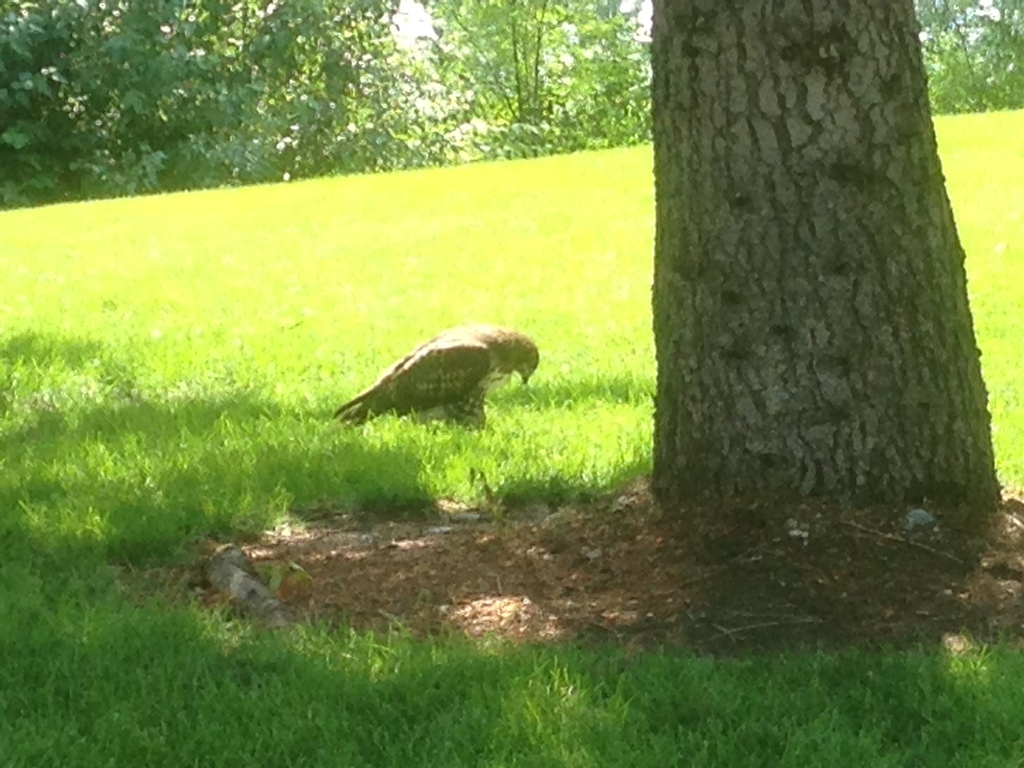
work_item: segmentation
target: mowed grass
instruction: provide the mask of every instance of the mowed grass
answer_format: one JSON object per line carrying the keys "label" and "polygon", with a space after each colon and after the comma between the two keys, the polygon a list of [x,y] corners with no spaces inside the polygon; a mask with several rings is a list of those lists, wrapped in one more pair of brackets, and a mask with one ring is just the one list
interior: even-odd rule
{"label": "mowed grass", "polygon": [[[526,162],[66,206],[0,214],[0,760],[6,766],[290,766],[789,766],[1018,765],[1024,750],[1017,714],[1024,705],[1024,657],[1012,649],[887,654],[789,655],[721,663],[672,652],[635,655],[613,649],[534,649],[448,639],[426,642],[311,626],[268,635],[221,616],[157,603],[139,607],[124,600],[106,562],[167,561],[196,537],[264,526],[323,502],[354,510],[394,510],[438,496],[479,497],[469,469],[482,469],[494,491],[526,500],[593,495],[649,468],[653,363],[649,301],[653,223],[650,149],[640,148]],[[1024,112],[941,119],[938,123],[945,171],[968,258],[972,302],[991,400],[1000,473],[1005,483],[1024,486],[1024,419],[1017,366],[1024,337],[1024,144]],[[438,328],[469,321],[508,323],[537,337],[542,364],[529,387],[501,390],[493,399],[488,430],[478,433],[388,419],[359,430],[343,430],[328,418],[334,407],[374,378],[381,367]]]}
{"label": "mowed grass", "polygon": [[1024,145],[1015,138],[1024,127],[1024,111],[937,119],[936,123],[939,137],[940,151],[961,239],[966,252],[971,304],[989,398],[997,465],[1002,483],[1017,490],[1024,486],[1024,379],[1019,372],[1024,355],[1024,175]]}
{"label": "mowed grass", "polygon": [[[650,150],[642,148],[542,160],[45,208],[0,214],[0,426],[3,436],[0,512],[48,542],[86,538],[119,557],[163,556],[167,549],[205,532],[264,527],[290,509],[324,502],[346,508],[391,507],[443,496],[471,498],[483,492],[470,481],[471,469],[481,470],[491,488],[504,496],[551,499],[593,494],[649,469],[654,366],[649,302],[653,224]],[[943,157],[969,263],[972,298],[993,410],[999,467],[1006,483],[1024,480],[1024,411],[1016,372],[1024,314],[1021,285],[1024,148],[1012,138],[1024,124],[1020,112],[940,120]],[[334,407],[374,379],[382,367],[440,328],[473,320],[509,324],[536,336],[543,361],[530,389],[509,388],[495,396],[489,429],[479,434],[388,419],[362,430],[341,429],[329,419]]]}
{"label": "mowed grass", "polygon": [[628,655],[620,650],[536,649],[472,645],[462,641],[416,642],[401,635],[382,637],[314,630],[262,635],[221,622],[156,608],[129,611],[106,602],[86,607],[67,600],[51,611],[19,614],[26,622],[16,631],[5,624],[0,683],[0,742],[5,768],[138,766],[177,768],[181,766],[310,766],[451,768],[596,766],[649,768],[774,767],[1018,766],[1024,747],[1018,712],[1024,703],[1024,655],[1002,648],[954,656],[944,653],[793,655],[730,661],[662,654]]}
{"label": "mowed grass", "polygon": [[[654,365],[649,314],[652,185],[649,152],[625,151],[566,158],[97,203],[15,212],[0,216],[0,306],[4,449],[0,510],[44,540],[94,538],[119,558],[157,554],[195,534],[268,525],[290,508],[325,502],[343,508],[396,507],[430,498],[479,496],[484,488],[470,484],[470,469],[481,470],[490,488],[506,497],[563,498],[596,493],[649,468]],[[534,336],[542,352],[542,366],[528,388],[509,387],[494,398],[489,428],[481,434],[387,418],[362,430],[341,427],[330,418],[335,407],[375,379],[382,368],[439,329],[469,321],[508,324]]]}

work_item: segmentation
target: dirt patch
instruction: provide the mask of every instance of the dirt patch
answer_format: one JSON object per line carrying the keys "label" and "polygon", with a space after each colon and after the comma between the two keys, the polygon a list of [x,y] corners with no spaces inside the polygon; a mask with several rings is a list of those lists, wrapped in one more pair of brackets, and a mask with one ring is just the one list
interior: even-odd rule
{"label": "dirt patch", "polygon": [[[958,634],[982,641],[1019,639],[1024,633],[1024,503],[1009,497],[984,531],[967,529],[955,512],[928,511],[934,517],[907,531],[909,509],[840,510],[820,505],[779,506],[768,503],[733,509],[691,510],[683,515],[663,515],[653,504],[645,481],[637,481],[622,491],[590,505],[552,508],[539,506],[507,511],[500,521],[483,512],[443,505],[430,522],[360,524],[345,516],[324,514],[300,529],[282,528],[242,547],[259,570],[284,574],[277,591],[296,618],[378,629],[398,623],[416,634],[459,632],[475,636],[494,634],[526,642],[613,642],[638,647],[669,645],[718,654],[785,648],[933,644]],[[287,577],[292,563],[309,576],[298,581]],[[195,587],[201,600],[217,600],[210,588]]]}

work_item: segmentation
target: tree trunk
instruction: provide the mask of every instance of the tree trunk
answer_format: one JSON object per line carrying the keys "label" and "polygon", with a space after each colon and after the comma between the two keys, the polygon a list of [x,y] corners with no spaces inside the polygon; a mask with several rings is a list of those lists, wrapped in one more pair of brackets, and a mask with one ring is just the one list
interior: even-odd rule
{"label": "tree trunk", "polygon": [[841,503],[894,502],[966,503],[990,509],[998,498],[986,395],[968,302],[964,261],[939,162],[912,0],[654,0],[653,101],[657,225],[653,302],[658,371],[653,485],[661,501],[670,505],[701,498],[818,496]]}

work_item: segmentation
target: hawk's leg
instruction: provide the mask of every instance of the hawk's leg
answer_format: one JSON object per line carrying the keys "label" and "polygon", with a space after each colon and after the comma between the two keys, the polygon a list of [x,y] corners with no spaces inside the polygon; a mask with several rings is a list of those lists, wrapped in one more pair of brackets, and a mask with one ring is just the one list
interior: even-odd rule
{"label": "hawk's leg", "polygon": [[470,428],[479,429],[484,427],[486,423],[483,397],[478,398],[469,398],[458,402],[421,411],[414,414],[415,421],[423,423],[442,421]]}
{"label": "hawk's leg", "polygon": [[451,422],[474,429],[482,429],[486,423],[486,418],[484,406],[484,394],[482,391],[455,403],[447,406],[445,416]]}

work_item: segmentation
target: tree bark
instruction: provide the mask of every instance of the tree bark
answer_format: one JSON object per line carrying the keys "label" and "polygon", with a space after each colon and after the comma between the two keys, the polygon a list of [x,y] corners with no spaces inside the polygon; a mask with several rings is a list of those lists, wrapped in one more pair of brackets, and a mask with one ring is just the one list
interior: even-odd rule
{"label": "tree bark", "polygon": [[653,487],[662,502],[671,505],[700,498],[817,496],[843,503],[931,501],[993,507],[998,497],[986,396],[967,295],[964,260],[938,157],[912,0],[654,0],[653,105],[656,188],[656,246],[653,297],[658,374]]}

